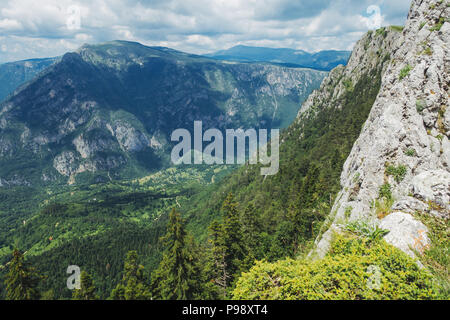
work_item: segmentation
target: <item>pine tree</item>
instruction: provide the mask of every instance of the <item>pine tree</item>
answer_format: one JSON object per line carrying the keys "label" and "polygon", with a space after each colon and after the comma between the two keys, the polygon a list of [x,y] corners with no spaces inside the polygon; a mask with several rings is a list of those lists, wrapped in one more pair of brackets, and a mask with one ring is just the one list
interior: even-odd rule
{"label": "pine tree", "polygon": [[259,241],[260,239],[259,235],[261,232],[261,228],[258,216],[253,204],[249,204],[245,210],[242,216],[241,220],[243,240],[247,248],[249,255],[249,259],[254,260],[252,259],[257,258],[260,256],[259,249],[258,251],[260,245]]}
{"label": "pine tree", "polygon": [[243,262],[246,257],[246,252],[241,227],[239,214],[237,208],[238,204],[234,201],[233,194],[230,193],[224,202],[222,208],[224,215],[224,220],[223,227],[225,246],[227,250],[225,257],[227,267],[229,275],[232,283],[242,270]]}
{"label": "pine tree", "polygon": [[125,259],[123,277],[120,283],[112,290],[110,298],[114,300],[147,300],[151,299],[151,292],[150,288],[148,284],[148,277],[147,277],[143,266],[138,263],[138,255],[136,251],[129,251]]}
{"label": "pine tree", "polygon": [[196,250],[195,244],[192,238],[188,236],[185,226],[185,222],[177,211],[173,208],[169,217],[169,221],[166,235],[161,239],[166,249],[163,254],[162,260],[159,266],[152,275],[152,287],[155,298],[169,300],[179,300],[194,299],[198,297],[202,290],[202,284],[200,268],[197,261],[194,258],[193,254]]}
{"label": "pine tree", "polygon": [[225,258],[226,257],[227,249],[225,245],[224,237],[223,224],[216,221],[211,223],[210,228],[210,241],[212,245],[212,255],[214,263],[214,281],[221,290],[222,298],[226,298],[227,292],[228,284],[230,276],[228,272],[227,266]]}
{"label": "pine tree", "polygon": [[82,272],[80,276],[81,288],[73,291],[72,298],[75,300],[98,300],[99,298],[96,294],[96,289],[92,278],[87,272],[83,271]]}
{"label": "pine tree", "polygon": [[234,200],[233,195],[230,193],[225,200],[222,207],[222,211],[224,216],[223,223],[213,222],[210,227],[211,237],[211,241],[213,245],[213,256],[216,262],[216,276],[217,274],[216,282],[222,289],[224,295],[226,295],[236,279],[245,268],[248,263],[247,254],[248,251],[244,243],[242,228],[239,215],[237,208],[238,204]]}
{"label": "pine tree", "polygon": [[36,270],[25,261],[23,254],[19,250],[15,249],[12,254],[13,258],[9,263],[9,271],[6,276],[5,282],[6,290],[6,300],[32,300],[39,299],[40,295],[37,289],[39,282],[42,278],[37,274]]}

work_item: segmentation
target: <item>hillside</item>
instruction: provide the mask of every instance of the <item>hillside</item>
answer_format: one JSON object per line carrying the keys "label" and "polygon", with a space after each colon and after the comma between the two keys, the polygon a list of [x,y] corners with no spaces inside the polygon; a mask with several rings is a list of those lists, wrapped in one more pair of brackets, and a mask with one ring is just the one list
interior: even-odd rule
{"label": "hillside", "polygon": [[[233,192],[241,213],[250,205],[255,207],[268,246],[263,251],[261,258],[277,259],[286,255],[293,256],[310,248],[311,242],[319,232],[322,224],[331,209],[331,204],[339,190],[339,177],[344,163],[366,120],[380,88],[382,76],[389,62],[393,44],[401,33],[392,29],[383,30],[366,34],[356,45],[347,66],[341,66],[334,69],[321,85],[320,89],[314,92],[303,105],[296,121],[282,133],[280,151],[280,171],[275,177],[261,177],[258,168],[251,166],[242,168],[222,181],[220,185],[214,186],[198,195],[185,204],[188,216],[195,229],[204,232],[202,226],[220,217],[220,206],[228,193]],[[281,239],[288,242],[282,246]]]}
{"label": "hillside", "polygon": [[[335,190],[326,209],[327,214],[311,251],[304,250],[299,260],[281,260],[274,263],[261,262],[241,277],[233,294],[236,299],[428,299],[437,298],[449,299],[448,252],[450,245],[448,236],[450,207],[449,130],[449,68],[450,6],[444,1],[418,1],[413,1],[405,28],[393,27],[371,32],[358,42],[346,67],[333,70],[320,88],[311,95],[302,107],[294,127],[307,128],[305,120],[312,117],[319,118],[337,109],[344,111],[349,107],[340,99],[348,92],[369,91],[376,82],[376,90],[368,102],[366,120],[361,119],[362,131],[356,135],[345,158],[343,169],[339,169],[340,179],[334,181]],[[323,195],[319,189],[308,187],[305,201]],[[295,135],[300,146],[308,136],[308,130]],[[378,272],[378,285],[371,287],[366,283]],[[359,87],[358,82],[362,75],[369,75],[370,81]],[[380,65],[376,56],[384,57],[385,64]],[[321,168],[316,176],[326,173],[326,168]],[[267,281],[268,278],[277,280],[276,286]],[[299,192],[295,195],[301,199],[306,194]],[[304,211],[305,204],[298,209]]]}
{"label": "hillside", "polygon": [[450,212],[450,146],[449,139],[450,129],[449,94],[450,77],[449,73],[450,7],[445,1],[413,1],[406,26],[394,46],[392,60],[383,77],[380,90],[363,129],[343,167],[340,182],[342,188],[333,206],[329,219],[329,228],[322,237],[317,239],[313,256],[324,256],[331,246],[333,234],[342,232],[342,227],[351,222],[362,222],[377,226],[390,232],[383,238],[389,243],[429,266],[449,290],[448,267],[448,236]]}
{"label": "hillside", "polygon": [[13,93],[18,87],[27,82],[31,80],[48,67],[57,61],[57,58],[48,58],[44,59],[34,59],[22,61],[0,64],[0,102],[5,99],[9,95]]}

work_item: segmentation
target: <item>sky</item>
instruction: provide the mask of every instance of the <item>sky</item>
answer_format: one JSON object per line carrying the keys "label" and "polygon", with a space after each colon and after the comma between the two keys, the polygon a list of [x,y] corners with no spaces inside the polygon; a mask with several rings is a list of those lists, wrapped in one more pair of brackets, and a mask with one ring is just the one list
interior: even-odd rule
{"label": "sky", "polygon": [[202,54],[229,48],[238,44],[242,45],[291,48],[311,52],[323,50],[351,50],[356,41],[368,30],[387,25],[401,25],[405,23],[411,0],[228,0],[27,0],[0,0],[0,63],[32,58],[53,57],[75,50],[85,43],[93,44],[114,40],[129,40],[152,46],[164,46],[191,53]]}

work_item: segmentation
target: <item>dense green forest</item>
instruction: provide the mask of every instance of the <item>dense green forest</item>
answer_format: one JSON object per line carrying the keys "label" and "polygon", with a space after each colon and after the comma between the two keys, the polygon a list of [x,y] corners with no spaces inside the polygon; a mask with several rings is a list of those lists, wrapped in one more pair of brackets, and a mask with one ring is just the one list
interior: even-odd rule
{"label": "dense green forest", "polygon": [[[128,250],[122,269],[114,287],[105,292],[106,288],[97,288],[95,279],[86,271],[81,272],[79,287],[74,289],[71,296],[66,297],[76,300],[96,300],[100,298],[99,293],[110,292],[109,299],[118,300],[183,299],[216,299],[220,298],[249,299],[424,299],[449,298],[440,292],[428,271],[420,268],[412,258],[382,240],[382,234],[376,230],[369,234],[364,235],[354,230],[344,235],[337,236],[329,253],[321,260],[300,259],[294,260],[289,258],[275,263],[257,261],[249,272],[237,277],[239,273],[253,263],[248,257],[253,257],[252,245],[245,242],[247,228],[240,222],[236,204],[230,194],[223,204],[222,211],[224,216],[223,223],[210,225],[211,247],[197,244],[186,229],[186,222],[174,208],[170,213],[166,233],[161,239],[163,251],[160,264],[150,275],[140,260],[137,250]],[[14,250],[12,259],[8,264],[4,283],[7,300],[55,299],[55,291],[51,288],[43,292],[39,282],[47,283],[48,277],[40,274],[30,261],[25,260],[23,254],[19,250]],[[141,234],[136,239],[143,241]],[[110,270],[106,265],[106,274]]]}

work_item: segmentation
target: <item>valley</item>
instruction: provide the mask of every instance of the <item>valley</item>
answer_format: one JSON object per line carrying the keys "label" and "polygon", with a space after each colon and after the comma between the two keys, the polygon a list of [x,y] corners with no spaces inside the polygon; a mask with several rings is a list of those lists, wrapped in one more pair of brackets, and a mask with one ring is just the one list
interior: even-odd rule
{"label": "valley", "polygon": [[[450,8],[448,1],[412,0],[405,26],[387,26],[366,32],[355,44],[352,52],[327,50],[312,54],[302,50],[238,46],[203,56],[127,41],[88,44],[55,60],[36,61],[31,74],[13,68],[18,89],[5,88],[0,106],[0,297],[14,298],[11,288],[17,266],[32,266],[24,273],[37,283],[30,287],[32,299],[193,300],[449,300],[450,137],[449,78]],[[205,161],[197,152],[213,141],[224,151],[233,151],[227,161]],[[232,129],[243,133],[241,150],[250,152],[237,162],[235,139],[231,148],[221,132]],[[278,160],[276,174],[262,174],[268,165],[249,158],[267,149]],[[80,266],[82,287],[71,292],[67,287],[67,266]],[[246,137],[272,131],[266,146],[245,147]],[[215,129],[205,140],[204,130]]]}

